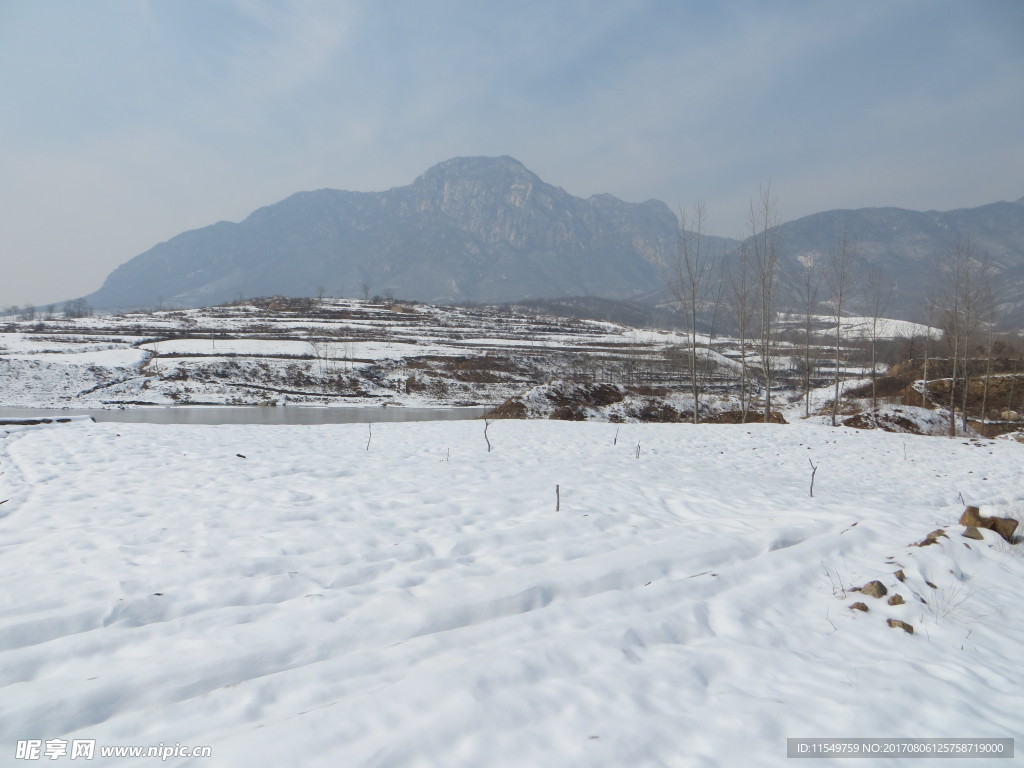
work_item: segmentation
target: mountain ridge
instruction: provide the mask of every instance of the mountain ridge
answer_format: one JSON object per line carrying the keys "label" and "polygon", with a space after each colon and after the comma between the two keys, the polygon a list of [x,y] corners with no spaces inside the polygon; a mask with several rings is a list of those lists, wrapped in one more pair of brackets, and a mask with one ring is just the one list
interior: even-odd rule
{"label": "mountain ridge", "polygon": [[[666,203],[653,199],[631,204],[604,192],[583,199],[544,181],[515,158],[505,157],[455,157],[430,167],[409,184],[374,193],[326,188],[297,192],[275,203],[257,209],[239,222],[223,221],[176,235],[119,266],[86,301],[102,310],[156,306],[203,306],[258,295],[387,294],[436,303],[517,301],[589,295],[624,300],[666,298],[663,272],[678,248],[678,220]],[[845,230],[860,260],[878,266],[900,287],[897,298],[903,317],[916,313],[923,299],[922,272],[933,272],[959,236],[994,262],[1013,287],[1024,288],[1024,197],[973,208],[922,212],[893,207],[832,210],[813,214],[779,225],[782,269],[826,255]],[[736,249],[739,241],[707,235],[707,243],[726,250]]]}

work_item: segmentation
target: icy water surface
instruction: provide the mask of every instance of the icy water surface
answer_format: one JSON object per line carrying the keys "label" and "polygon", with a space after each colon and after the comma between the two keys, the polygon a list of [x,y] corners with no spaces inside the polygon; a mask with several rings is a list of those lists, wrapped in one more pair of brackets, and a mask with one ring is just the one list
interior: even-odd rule
{"label": "icy water surface", "polygon": [[98,422],[217,425],[272,424],[278,425],[459,420],[478,418],[488,409],[479,407],[451,408],[367,407],[262,407],[256,406],[216,407],[157,406],[125,409],[62,409],[0,408],[0,418],[59,418],[73,416],[88,415]]}

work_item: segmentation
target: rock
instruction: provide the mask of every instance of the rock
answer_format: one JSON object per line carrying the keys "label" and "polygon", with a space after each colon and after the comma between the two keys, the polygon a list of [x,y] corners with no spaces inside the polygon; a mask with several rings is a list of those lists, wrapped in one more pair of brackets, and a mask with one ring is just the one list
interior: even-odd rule
{"label": "rock", "polygon": [[887,588],[879,581],[875,580],[866,584],[860,588],[860,592],[869,596],[877,598],[881,598],[887,594]]}
{"label": "rock", "polygon": [[978,528],[974,526],[967,526],[965,530],[962,534],[962,536],[967,538],[979,540],[983,540],[983,536]]}
{"label": "rock", "polygon": [[981,520],[985,518],[980,514],[980,508],[970,505],[965,508],[958,523],[965,526],[981,526]]}
{"label": "rock", "polygon": [[998,517],[988,518],[992,521],[991,530],[993,530],[1009,543],[1014,543],[1014,535],[1019,523],[1011,518]]}
{"label": "rock", "polygon": [[861,611],[865,612],[869,612],[869,608],[865,603],[861,602],[856,602],[848,606],[852,609]]}
{"label": "rock", "polygon": [[581,421],[587,420],[585,412],[577,406],[569,406],[567,405],[558,407],[552,411],[548,418],[552,420]]}
{"label": "rock", "polygon": [[887,621],[888,626],[895,628],[900,628],[909,634],[913,634],[915,630],[913,626],[901,620],[889,618]]}
{"label": "rock", "polygon": [[528,416],[527,406],[520,400],[516,398],[510,398],[498,406],[488,414],[488,417],[502,419],[526,419]]}
{"label": "rock", "polygon": [[889,598],[888,603],[891,606],[901,605],[905,604],[905,600],[900,594],[896,593]]}
{"label": "rock", "polygon": [[894,572],[895,579],[896,577],[900,582],[904,582],[906,578],[904,571],[901,569]]}
{"label": "rock", "polygon": [[960,524],[967,527],[985,528],[996,532],[1009,543],[1013,543],[1013,537],[1019,522],[1010,518],[1000,517],[985,517],[981,515],[978,507],[968,505],[960,519]]}
{"label": "rock", "polygon": [[936,529],[928,534],[922,541],[916,543],[914,546],[922,547],[931,545],[936,543],[938,539],[944,537],[949,538],[943,529]]}

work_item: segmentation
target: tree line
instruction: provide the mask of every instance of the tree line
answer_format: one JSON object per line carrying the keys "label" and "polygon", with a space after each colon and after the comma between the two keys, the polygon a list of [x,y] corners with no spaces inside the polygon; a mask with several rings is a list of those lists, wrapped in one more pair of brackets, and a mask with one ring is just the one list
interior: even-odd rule
{"label": "tree line", "polygon": [[92,316],[93,310],[85,298],[65,301],[62,305],[52,304],[40,307],[30,303],[22,305],[9,305],[3,309],[4,317],[9,320],[30,321],[45,319],[52,320],[60,316],[67,318],[78,318]]}
{"label": "tree line", "polygon": [[[859,344],[865,353],[872,409],[878,408],[881,353],[892,334],[888,322],[894,291],[884,272],[858,252],[857,245],[845,229],[838,233],[834,244],[826,253],[808,254],[785,265],[780,262],[780,222],[771,184],[763,186],[749,206],[746,238],[734,250],[712,248],[706,234],[708,211],[703,201],[678,213],[679,233],[677,252],[665,267],[665,283],[683,318],[690,395],[695,403],[693,418],[697,422],[713,365],[713,347],[716,336],[730,334],[739,348],[739,400],[743,419],[772,420],[774,391],[781,368],[799,374],[806,416],[812,412],[811,393],[822,370],[822,357],[827,355],[833,387],[830,408],[832,425],[838,424],[845,380],[850,379],[847,356],[850,345]],[[1000,299],[990,259],[959,238],[949,253],[936,253],[928,273],[920,277],[932,287],[919,320],[923,332],[904,346],[923,352],[922,403],[943,404],[949,413],[950,435],[957,434],[956,418],[966,431],[971,378],[984,373],[986,395],[997,343],[1000,324]],[[941,372],[943,384],[928,378]],[[979,413],[986,413],[984,393]]]}

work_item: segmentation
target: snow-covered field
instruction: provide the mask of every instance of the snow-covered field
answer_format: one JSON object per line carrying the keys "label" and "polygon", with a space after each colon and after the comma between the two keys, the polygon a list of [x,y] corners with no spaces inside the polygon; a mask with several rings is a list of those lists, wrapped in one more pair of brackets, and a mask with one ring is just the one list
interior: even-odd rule
{"label": "snow-covered field", "polygon": [[[915,337],[928,337],[939,339],[942,333],[940,329],[926,325],[892,318],[848,315],[841,318],[840,329],[844,338],[851,340],[866,340],[873,337],[877,340],[890,340],[909,339]],[[810,322],[817,332],[826,335],[831,334],[834,338],[836,323],[835,318],[830,315],[810,315]],[[805,316],[794,314],[782,314],[779,321],[783,327],[802,327],[808,322]]]}
{"label": "snow-covered field", "polygon": [[[535,386],[559,380],[688,390],[687,334],[545,315],[506,307],[451,307],[379,303],[349,299],[258,299],[249,304],[188,310],[141,312],[110,316],[13,321],[0,328],[0,403],[7,406],[66,408],[121,408],[148,405],[309,405],[338,407],[380,405],[423,407],[496,405]],[[699,357],[712,360],[710,388],[721,392],[736,387],[744,367],[758,367],[758,358],[751,346],[725,336],[711,338],[698,334]],[[782,379],[802,380],[800,354],[791,344],[781,342],[773,359],[776,384],[785,389]],[[825,317],[814,320],[824,346],[818,349],[812,377],[818,385],[833,377],[822,351],[833,342]],[[842,377],[862,376],[866,370],[860,349],[845,348]],[[880,337],[900,337],[922,328],[885,319],[878,329]],[[862,318],[851,318],[846,338],[857,340]],[[791,317],[780,320],[780,327],[803,326]]]}
{"label": "snow-covered field", "polygon": [[649,379],[655,367],[666,376],[665,349],[685,342],[683,335],[490,307],[469,308],[388,304],[347,299],[304,300],[264,299],[237,306],[11,322],[0,330],[0,403],[7,406],[73,408],[120,408],[147,405],[299,405],[336,406],[396,405],[427,407],[497,404],[542,379],[583,374],[632,381],[639,366]]}
{"label": "snow-covered field", "polygon": [[[14,765],[18,740],[96,740],[95,765],[154,765],[153,758],[101,758],[103,745],[209,745],[213,757],[166,760],[168,766],[515,766],[777,766],[786,764],[786,737],[1005,737],[1024,739],[1024,621],[1020,609],[1024,554],[986,529],[981,540],[965,539],[957,522],[966,501],[988,514],[1019,516],[1024,508],[1024,445],[1012,441],[950,440],[799,424],[702,426],[498,421],[488,426],[489,453],[481,422],[277,427],[153,426],[79,423],[2,429],[0,443],[0,765]],[[900,606],[850,590],[876,578],[907,601]],[[839,766],[918,766],[928,760],[836,760]],[[947,532],[931,547],[912,546],[940,526]],[[886,626],[888,617],[912,624],[914,634]]]}

